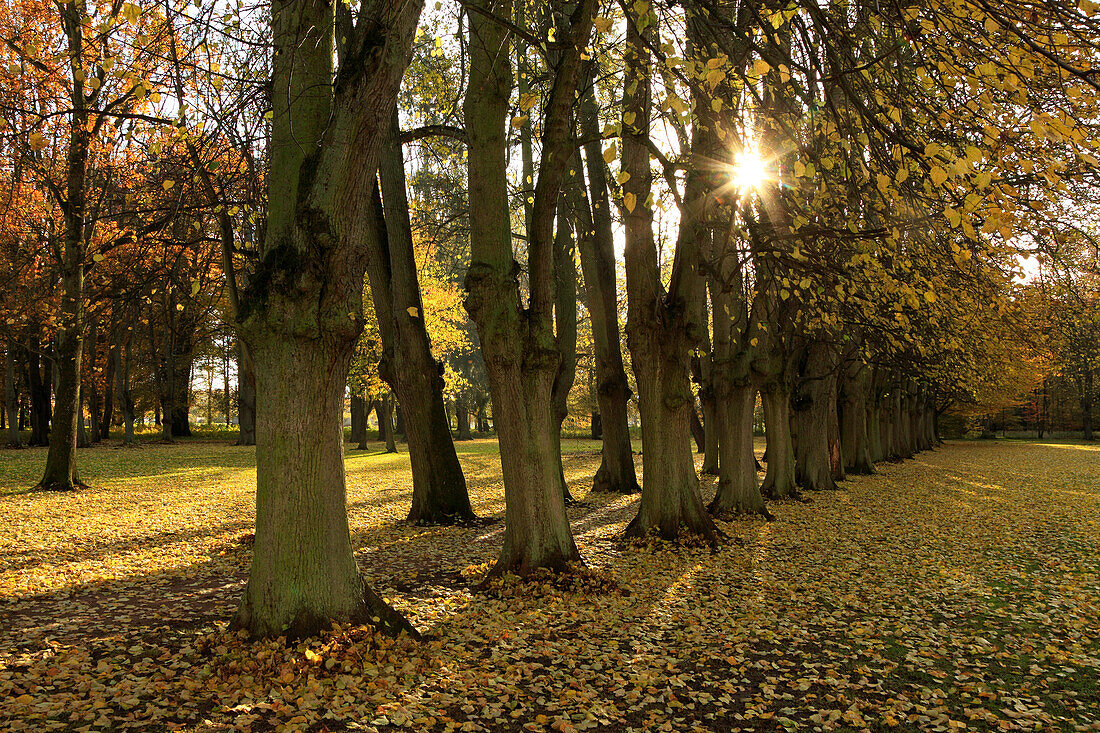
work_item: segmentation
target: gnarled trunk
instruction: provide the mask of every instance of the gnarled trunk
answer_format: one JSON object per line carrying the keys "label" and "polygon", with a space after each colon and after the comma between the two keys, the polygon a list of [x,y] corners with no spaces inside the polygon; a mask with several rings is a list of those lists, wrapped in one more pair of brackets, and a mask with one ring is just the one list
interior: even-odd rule
{"label": "gnarled trunk", "polygon": [[414,631],[407,621],[369,588],[355,563],[347,518],[342,429],[346,377],[354,345],[362,326],[362,295],[367,253],[362,245],[365,209],[370,206],[376,167],[423,3],[414,0],[385,0],[364,7],[356,25],[341,28],[341,69],[333,73],[335,7],[315,0],[276,0],[272,7],[273,40],[271,163],[266,233],[259,265],[241,302],[240,325],[255,367],[258,414],[256,529],[251,571],[233,624],[255,636],[306,636],[337,622],[370,623],[390,632]]}
{"label": "gnarled trunk", "polygon": [[869,368],[856,358],[851,361],[844,367],[839,396],[841,428],[841,447],[845,471],[857,474],[867,474],[874,473],[873,462],[871,458],[869,442],[867,394],[869,390],[870,372]]}
{"label": "gnarled trunk", "polygon": [[753,384],[732,387],[718,403],[718,423],[723,426],[722,438],[719,443],[720,466],[717,493],[708,508],[712,514],[768,514],[757,477],[755,456],[753,450],[753,417],[757,391]]}
{"label": "gnarled trunk", "polygon": [[[553,332],[554,218],[569,152],[570,112],[577,84],[581,52],[587,43],[595,7],[593,0],[581,0],[570,20],[544,117],[543,160],[535,187],[531,227],[528,233],[529,307],[521,307],[517,263],[513,260],[506,174],[506,120],[511,89],[510,32],[493,19],[475,11],[469,15],[470,79],[463,107],[469,141],[468,168],[471,236],[471,262],[465,281],[468,296],[464,305],[477,326],[492,397],[494,421],[498,436],[506,502],[506,521],[502,551],[493,572],[527,574],[542,567],[563,571],[580,557],[568,523],[554,437],[552,389],[560,358]],[[472,0],[471,5],[510,16],[512,3]]]}
{"label": "gnarled trunk", "polygon": [[834,436],[833,430],[837,419],[836,398],[836,356],[833,346],[820,342],[814,342],[807,347],[800,377],[799,388],[793,401],[798,429],[796,456],[796,473],[803,488],[810,490],[835,489],[834,462],[839,462],[839,442]]}
{"label": "gnarled trunk", "polygon": [[767,444],[767,471],[760,491],[768,498],[787,498],[798,494],[795,482],[795,460],[790,425],[790,394],[785,385],[772,382],[767,384],[760,390],[765,420],[765,433]]}
{"label": "gnarled trunk", "polygon": [[652,175],[647,144],[651,107],[649,53],[640,28],[638,12],[649,13],[641,4],[633,8],[627,24],[623,111],[622,171],[630,176],[623,185],[625,205],[625,255],[628,300],[627,338],[637,385],[643,449],[642,494],[638,513],[625,530],[628,537],[642,537],[652,530],[666,539],[675,539],[683,533],[694,534],[714,545],[717,541],[715,524],[703,505],[690,442],[690,417],[695,402],[690,383],[690,351],[697,336],[690,327],[695,293],[701,282],[697,271],[701,170],[690,170],[685,198],[693,209],[682,215],[673,268],[667,293],[663,286],[653,233],[653,214],[649,200]]}

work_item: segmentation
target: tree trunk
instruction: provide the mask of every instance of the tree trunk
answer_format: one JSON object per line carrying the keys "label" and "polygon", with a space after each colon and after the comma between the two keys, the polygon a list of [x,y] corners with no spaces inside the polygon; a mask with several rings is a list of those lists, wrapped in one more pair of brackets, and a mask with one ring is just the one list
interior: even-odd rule
{"label": "tree trunk", "polygon": [[[694,291],[699,285],[696,250],[697,220],[682,214],[669,290],[664,293],[652,228],[650,153],[647,144],[651,101],[649,56],[639,28],[638,6],[632,9],[628,23],[623,105],[622,171],[630,176],[623,185],[625,202],[625,254],[628,303],[627,334],[638,391],[643,450],[643,489],[638,513],[626,529],[627,537],[643,537],[653,529],[666,539],[675,539],[685,532],[697,535],[710,544],[717,543],[716,527],[703,505],[690,442],[690,416],[695,404],[690,382],[690,350],[695,339],[689,330]],[[689,191],[684,200],[694,200],[689,177]]]}
{"label": "tree trunk", "polygon": [[9,340],[5,353],[5,411],[7,422],[7,443],[9,447],[21,447],[20,424],[18,413],[19,396],[15,384],[15,372],[16,368],[15,349],[13,342]]}
{"label": "tree trunk", "polygon": [[119,317],[116,310],[117,306],[113,304],[111,312],[111,326],[109,334],[109,342],[103,384],[103,406],[100,421],[100,437],[104,440],[110,439],[111,426],[114,416],[114,399],[117,362],[114,355],[119,347],[119,337],[121,326]]}
{"label": "tree trunk", "polygon": [[470,427],[470,415],[464,399],[460,398],[455,401],[455,410],[457,434],[456,439],[465,441],[472,438]]}
{"label": "tree trunk", "polygon": [[386,394],[380,399],[381,411],[380,413],[385,424],[385,453],[396,453],[397,451],[394,426],[393,422],[394,402],[392,395]]}
{"label": "tree trunk", "polygon": [[723,426],[722,438],[719,444],[719,480],[716,494],[708,509],[712,514],[760,514],[769,517],[757,477],[752,428],[757,390],[753,385],[731,387],[726,396],[717,402],[718,424]]}
{"label": "tree trunk", "polygon": [[361,447],[367,440],[367,425],[368,407],[365,397],[357,394],[352,394],[350,399],[351,427],[349,441]]}
{"label": "tree trunk", "polygon": [[383,415],[383,407],[380,399],[375,399],[372,404],[373,409],[375,413],[375,417],[377,426],[377,440],[384,442],[386,439],[386,422]]}
{"label": "tree trunk", "polygon": [[593,440],[601,440],[603,433],[602,429],[601,416],[599,412],[593,411],[590,414],[590,438]]}
{"label": "tree trunk", "polygon": [[[66,159],[65,199],[58,202],[64,222],[59,264],[61,291],[56,347],[56,384],[48,452],[43,476],[36,488],[54,491],[68,491],[85,485],[76,474],[76,449],[80,404],[80,379],[83,347],[85,231],[86,227],[86,177],[91,137],[84,80],[75,80],[70,91],[69,138]],[[85,6],[84,2],[72,2],[59,7],[64,20],[69,52],[72,58],[80,58],[85,50],[83,34]]]}
{"label": "tree trunk", "polygon": [[176,413],[173,401],[177,393],[172,382],[177,373],[173,363],[173,357],[169,338],[167,334],[171,329],[166,327],[166,334],[161,345],[163,349],[158,349],[157,341],[152,317],[148,324],[149,328],[150,352],[154,365],[154,382],[156,387],[159,424],[161,428],[161,438],[163,442],[170,443],[174,442],[172,426],[172,420]]}
{"label": "tree trunk", "polygon": [[83,403],[84,399],[82,395],[78,409],[78,421],[77,444],[77,448],[87,448],[90,444],[87,426],[87,422]]}
{"label": "tree trunk", "polygon": [[[627,416],[630,391],[622,357],[618,314],[616,261],[614,246],[614,230],[608,193],[607,170],[602,155],[599,120],[593,84],[588,84],[583,95],[579,117],[581,136],[587,140],[584,147],[586,168],[589,185],[589,198],[582,197],[576,209],[581,213],[581,230],[591,231],[591,236],[579,236],[578,245],[593,338],[595,365],[597,412],[602,440],[600,465],[593,480],[592,491],[628,494],[639,492]],[[591,215],[584,217],[587,201]]]}
{"label": "tree trunk", "polygon": [[[98,356],[98,330],[96,321],[93,319],[89,327],[89,352],[88,359],[89,365],[88,386],[86,398],[88,413],[88,434],[83,439],[83,444],[78,440],[78,447],[84,447],[90,443],[98,443],[101,439],[100,423],[102,406],[101,397],[96,371]],[[83,415],[81,419],[82,431],[84,424]]]}
{"label": "tree trunk", "polygon": [[914,454],[911,441],[909,414],[907,408],[907,397],[900,387],[894,393],[893,428],[897,457],[903,460],[912,458]]}
{"label": "tree trunk", "polygon": [[256,444],[256,388],[254,367],[249,353],[243,341],[238,340],[237,347],[237,373],[238,377],[237,392],[237,401],[239,436],[236,445],[249,446]]}
{"label": "tree trunk", "polygon": [[[298,637],[311,634],[334,619],[367,624],[387,607],[362,580],[353,555],[347,518],[341,423],[345,377],[352,349],[331,339],[289,338],[252,341],[258,387],[257,408],[263,419],[257,424],[257,506],[255,547],[249,580],[234,624],[257,635]],[[401,623],[383,615],[383,623]]]}
{"label": "tree trunk", "polygon": [[1084,441],[1092,441],[1094,437],[1092,413],[1093,397],[1093,375],[1091,370],[1086,370],[1083,380],[1083,386],[1081,391],[1080,400],[1081,418],[1083,434]]}
{"label": "tree trunk", "polygon": [[845,470],[855,474],[870,474],[875,472],[870,452],[869,440],[867,395],[870,389],[870,370],[859,358],[857,353],[851,357],[843,367],[839,393],[841,428],[841,447]]}
{"label": "tree trunk", "polygon": [[51,393],[53,368],[50,359],[40,354],[40,343],[33,337],[23,351],[26,358],[28,388],[29,392],[31,434],[28,446],[48,446],[51,421]]}
{"label": "tree trunk", "polygon": [[128,334],[120,348],[116,348],[111,354],[116,363],[115,368],[118,397],[124,425],[124,445],[132,445],[135,441],[134,429],[135,415],[135,410],[130,387],[131,349],[132,336]]}
{"label": "tree trunk", "polygon": [[189,344],[185,352],[176,352],[170,339],[167,347],[173,349],[171,367],[174,371],[170,383],[173,393],[171,397],[171,437],[188,437],[192,435],[189,423],[189,413],[193,360]]}
{"label": "tree trunk", "polygon": [[797,426],[796,473],[803,488],[809,490],[823,490],[836,488],[833,470],[833,445],[830,422],[836,422],[836,385],[835,354],[832,346],[818,341],[810,344],[803,355],[798,389],[792,402]]}
{"label": "tree trunk", "polygon": [[[559,199],[556,229],[553,245],[554,283],[553,294],[554,302],[555,344],[559,355],[558,364],[551,391],[553,430],[558,463],[559,480],[567,503],[574,501],[565,479],[561,445],[561,432],[563,423],[568,415],[568,395],[575,381],[577,360],[577,275],[575,263],[575,244],[567,213],[568,209],[566,199],[563,194]],[[579,185],[574,173],[567,185],[574,188]],[[576,165],[578,159],[575,155],[572,163]]]}
{"label": "tree trunk", "polygon": [[[570,151],[568,144],[572,103],[577,85],[581,51],[587,44],[595,8],[594,0],[580,0],[566,30],[544,119],[543,158],[535,188],[531,228],[528,234],[529,307],[521,307],[517,276],[519,269],[513,258],[506,174],[506,126],[512,82],[510,68],[510,32],[494,20],[476,12],[469,13],[470,79],[463,107],[469,141],[468,161],[471,261],[466,278],[466,308],[477,326],[489,383],[505,488],[506,518],[503,547],[493,573],[514,572],[524,576],[539,568],[561,570],[581,559],[569,526],[553,436],[552,388],[560,359],[553,332],[553,220]],[[475,0],[470,5],[510,16],[512,4]]]}
{"label": "tree trunk", "polygon": [[480,434],[484,435],[490,431],[486,413],[486,400],[479,397],[475,420],[476,424],[476,431]]}
{"label": "tree trunk", "polygon": [[870,397],[866,411],[867,456],[871,464],[871,472],[875,471],[872,465],[885,459],[882,443],[881,409],[877,402],[877,397],[872,393]]}
{"label": "tree trunk", "polygon": [[[412,0],[384,0],[364,6],[356,23],[341,27],[339,49],[334,48],[334,5],[313,0],[280,0],[272,6],[273,55],[269,193],[265,234],[260,260],[241,305],[240,329],[255,366],[257,405],[257,488],[255,545],[249,579],[233,624],[254,636],[309,636],[335,622],[370,623],[392,633],[416,630],[369,587],[355,564],[347,517],[342,431],[345,386],[350,359],[362,326],[362,293],[368,254],[362,244],[364,215],[373,192],[375,171],[423,3]],[[332,66],[336,50],[342,59],[338,74]]]}
{"label": "tree trunk", "polygon": [[[474,518],[461,465],[458,460],[445,409],[443,367],[434,357],[426,328],[414,254],[403,156],[399,138],[396,106],[391,113],[391,130],[383,149],[380,168],[380,199],[374,198],[374,224],[366,241],[371,252],[368,272],[383,345],[381,374],[398,398],[400,429],[408,445],[413,478],[412,504],[406,521],[418,524],[449,524]],[[469,424],[467,415],[465,429],[459,426],[460,439],[469,439]]]}
{"label": "tree trunk", "polygon": [[797,496],[798,492],[795,483],[795,462],[790,425],[790,393],[784,385],[772,383],[762,388],[761,395],[764,413],[767,447],[767,469],[761,492],[765,497],[778,499]]}
{"label": "tree trunk", "polygon": [[691,432],[697,447],[697,452],[701,452],[704,456],[701,468],[701,474],[718,476],[720,435],[716,427],[718,423],[716,400],[711,396],[700,396],[702,415],[702,421],[694,408],[691,420]]}

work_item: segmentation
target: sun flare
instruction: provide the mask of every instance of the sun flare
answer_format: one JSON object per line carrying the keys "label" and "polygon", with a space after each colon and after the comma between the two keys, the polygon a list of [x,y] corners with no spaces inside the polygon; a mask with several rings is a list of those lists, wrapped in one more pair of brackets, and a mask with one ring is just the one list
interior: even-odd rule
{"label": "sun flare", "polygon": [[739,153],[735,154],[732,166],[732,183],[740,190],[759,189],[768,179],[767,166],[757,150],[751,148],[747,148]]}

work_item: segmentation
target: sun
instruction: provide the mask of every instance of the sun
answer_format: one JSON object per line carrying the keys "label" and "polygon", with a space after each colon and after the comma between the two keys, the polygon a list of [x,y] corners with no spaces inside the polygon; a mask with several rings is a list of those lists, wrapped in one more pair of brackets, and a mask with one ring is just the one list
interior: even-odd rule
{"label": "sun", "polygon": [[734,155],[732,166],[732,184],[740,190],[759,189],[769,178],[767,167],[764,160],[760,157],[759,152],[753,148],[747,148]]}

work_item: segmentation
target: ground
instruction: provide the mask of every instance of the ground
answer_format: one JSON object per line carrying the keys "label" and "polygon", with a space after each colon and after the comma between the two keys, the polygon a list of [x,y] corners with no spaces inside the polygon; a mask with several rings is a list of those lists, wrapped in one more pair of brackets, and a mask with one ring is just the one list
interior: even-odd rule
{"label": "ground", "polygon": [[1100,730],[1100,577],[1100,449],[1089,445],[1007,441],[954,443],[798,503],[772,504],[778,521],[721,521],[726,536],[720,549],[620,542],[638,498],[586,495],[598,458],[596,442],[567,440],[566,475],[581,505],[569,509],[573,528],[591,572],[568,582],[475,589],[501,542],[503,503],[495,443],[483,440],[459,445],[479,522],[464,528],[423,528],[404,525],[411,489],[407,455],[349,451],[347,462],[352,533],[362,567],[375,586],[414,621],[426,640],[387,640],[355,627],[297,644],[249,643],[223,631],[247,572],[253,514],[254,451],[213,442],[82,450],[81,472],[94,488],[66,495],[27,493],[45,458],[42,449],[0,452],[0,730],[586,730],[812,730],[817,731]]}

